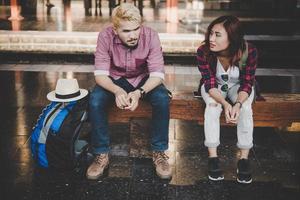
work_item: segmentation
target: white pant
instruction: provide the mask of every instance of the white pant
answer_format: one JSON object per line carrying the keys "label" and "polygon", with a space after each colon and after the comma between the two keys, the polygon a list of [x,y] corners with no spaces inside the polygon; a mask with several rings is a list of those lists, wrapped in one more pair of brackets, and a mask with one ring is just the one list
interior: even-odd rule
{"label": "white pant", "polygon": [[[201,90],[201,94],[206,104],[204,119],[205,146],[210,147],[217,147],[220,143],[220,116],[223,109],[221,104],[216,102],[205,90],[204,85],[202,85]],[[252,148],[253,144],[253,119],[252,104],[254,96],[254,91],[252,87],[252,92],[246,101],[243,103],[237,123],[237,147],[241,149],[248,149]],[[239,84],[232,87],[226,92],[221,91],[219,86],[218,88],[221,93],[224,97],[224,98],[228,97],[232,102],[236,101],[238,94]]]}

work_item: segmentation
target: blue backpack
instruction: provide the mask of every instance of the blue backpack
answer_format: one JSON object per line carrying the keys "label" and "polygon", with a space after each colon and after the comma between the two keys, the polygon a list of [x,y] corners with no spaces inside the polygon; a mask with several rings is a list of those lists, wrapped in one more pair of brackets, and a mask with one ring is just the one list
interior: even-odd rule
{"label": "blue backpack", "polygon": [[87,144],[88,136],[87,131],[81,130],[83,125],[87,119],[88,96],[78,101],[73,101],[68,103],[52,102],[44,108],[33,129],[31,135],[31,150],[33,158],[39,166],[46,168],[51,168],[68,169],[76,167],[80,159],[88,151],[88,142]]}

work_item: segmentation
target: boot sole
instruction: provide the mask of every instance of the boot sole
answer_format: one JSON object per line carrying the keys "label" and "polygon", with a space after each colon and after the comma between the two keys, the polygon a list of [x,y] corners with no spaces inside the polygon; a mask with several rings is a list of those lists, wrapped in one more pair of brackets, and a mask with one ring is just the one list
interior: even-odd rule
{"label": "boot sole", "polygon": [[172,175],[166,176],[168,175],[162,175],[156,172],[157,176],[162,179],[171,179],[172,177]]}
{"label": "boot sole", "polygon": [[104,168],[103,173],[100,174],[96,176],[89,176],[87,173],[86,176],[88,180],[97,180],[103,176],[104,176],[104,173],[105,175],[109,168],[109,165],[108,165]]}
{"label": "boot sole", "polygon": [[[170,175],[164,175],[160,174],[155,170],[156,173],[159,178],[164,179],[171,179],[172,178],[172,174]],[[154,170],[156,168],[155,164],[153,164]]]}

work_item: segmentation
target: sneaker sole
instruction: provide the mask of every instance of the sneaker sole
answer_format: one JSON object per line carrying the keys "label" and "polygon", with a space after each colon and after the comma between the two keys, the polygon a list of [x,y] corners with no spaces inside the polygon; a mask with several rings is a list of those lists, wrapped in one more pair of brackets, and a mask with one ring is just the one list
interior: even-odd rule
{"label": "sneaker sole", "polygon": [[252,181],[252,179],[248,181],[242,180],[241,180],[237,178],[237,182],[243,184],[250,184]]}
{"label": "sneaker sole", "polygon": [[[252,179],[248,180],[250,181],[242,180],[240,180],[237,176],[237,182],[243,184],[250,184],[252,181]],[[238,175],[239,171],[237,168],[237,173]]]}
{"label": "sneaker sole", "polygon": [[86,174],[87,179],[90,180],[97,180],[103,176],[104,176],[104,175],[109,168],[108,164],[104,169],[103,171],[104,172],[96,176],[90,176]]}
{"label": "sneaker sole", "polygon": [[215,181],[219,181],[224,180],[224,176],[222,177],[214,178],[210,176],[208,176],[209,180]]}

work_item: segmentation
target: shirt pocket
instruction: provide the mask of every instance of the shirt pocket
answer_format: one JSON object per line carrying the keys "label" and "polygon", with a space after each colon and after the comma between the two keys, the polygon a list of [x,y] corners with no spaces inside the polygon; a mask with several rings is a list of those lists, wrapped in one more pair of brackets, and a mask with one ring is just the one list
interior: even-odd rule
{"label": "shirt pocket", "polygon": [[141,58],[136,58],[135,61],[135,69],[139,71],[144,71],[146,69],[147,65],[147,59],[145,58],[139,59]]}

